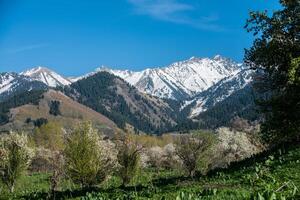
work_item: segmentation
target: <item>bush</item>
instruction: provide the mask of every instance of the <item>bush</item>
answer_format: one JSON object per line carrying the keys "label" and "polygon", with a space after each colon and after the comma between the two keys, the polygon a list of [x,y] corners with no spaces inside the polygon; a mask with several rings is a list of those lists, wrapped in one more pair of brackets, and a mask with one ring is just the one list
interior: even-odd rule
{"label": "bush", "polygon": [[157,146],[145,149],[143,152],[141,159],[142,159],[142,163],[144,163],[145,167],[152,167],[157,169],[164,169],[168,170],[173,169],[179,168],[178,167],[180,160],[176,154],[174,145],[172,144],[167,144],[167,145],[162,148],[162,147]]}
{"label": "bush", "polygon": [[56,153],[58,154],[55,154],[52,160],[53,165],[53,169],[52,174],[49,178],[50,192],[49,190],[48,198],[51,199],[56,199],[55,196],[58,185],[60,181],[64,174],[63,166],[64,160],[63,155],[60,153]]}
{"label": "bush", "polygon": [[35,149],[35,154],[30,164],[29,169],[30,172],[47,172],[45,173],[53,172],[54,169],[56,164],[59,164],[59,162],[57,162],[57,155],[58,155],[62,152],[57,151],[53,151],[42,147],[39,147]]}
{"label": "bush", "polygon": [[35,129],[33,136],[33,139],[36,145],[40,147],[45,147],[43,148],[49,149],[53,151],[58,151],[62,150],[64,145],[63,136],[63,132],[62,128],[59,124],[52,122],[48,122],[50,123],[44,124],[40,127]]}
{"label": "bush", "polygon": [[26,117],[25,123],[28,124],[33,121],[32,120],[29,116],[27,119]]}
{"label": "bush", "polygon": [[56,100],[52,101],[51,100],[49,107],[50,107],[49,114],[56,116],[61,115],[60,108],[60,102]]}
{"label": "bush", "polygon": [[140,166],[139,163],[140,157],[140,153],[142,149],[142,147],[135,142],[134,141],[132,137],[128,134],[124,135],[119,135],[116,139],[116,144],[118,153],[117,154],[117,159],[119,166],[117,175],[122,179],[122,185],[124,186],[128,184],[129,184],[132,179],[136,174]]}
{"label": "bush", "polygon": [[210,169],[219,168],[225,168],[232,162],[236,162],[250,157],[265,150],[265,148],[260,141],[257,135],[233,130],[228,128],[222,127],[216,130],[216,135],[218,142],[214,144],[212,153],[207,162]]}
{"label": "bush", "polygon": [[191,135],[180,135],[175,143],[176,143],[176,153],[178,156],[182,161],[183,168],[187,171],[189,176],[192,177],[194,176],[196,171],[198,170],[202,170],[202,164],[201,159],[203,159],[208,149],[212,146],[213,142],[213,137],[212,133],[194,133]]}
{"label": "bush", "polygon": [[34,119],[33,123],[35,127],[41,127],[43,125],[48,123],[48,120],[45,118],[39,118],[35,120]]}
{"label": "bush", "polygon": [[67,139],[66,144],[65,151],[64,149],[66,175],[75,183],[80,185],[82,187],[89,187],[100,183],[105,180],[106,177],[110,172],[112,168],[111,163],[109,158],[105,158],[102,149],[100,142],[100,138],[98,134],[92,127],[90,123],[85,122],[79,125],[70,135]]}
{"label": "bush", "polygon": [[173,169],[178,169],[180,163],[180,159],[176,154],[176,150],[173,144],[168,144],[163,148],[164,152],[163,158],[161,163],[161,167],[168,170]]}
{"label": "bush", "polygon": [[33,151],[27,146],[28,141],[27,136],[22,134],[20,135],[15,133],[11,133],[11,134],[3,136],[0,140],[0,154],[1,158],[0,163],[0,174],[2,182],[9,188],[10,192],[14,192],[16,182],[21,176],[27,168],[33,155]]}
{"label": "bush", "polygon": [[236,117],[232,119],[230,126],[231,128],[237,131],[244,131],[250,129],[250,122],[249,124],[248,120],[238,117]]}

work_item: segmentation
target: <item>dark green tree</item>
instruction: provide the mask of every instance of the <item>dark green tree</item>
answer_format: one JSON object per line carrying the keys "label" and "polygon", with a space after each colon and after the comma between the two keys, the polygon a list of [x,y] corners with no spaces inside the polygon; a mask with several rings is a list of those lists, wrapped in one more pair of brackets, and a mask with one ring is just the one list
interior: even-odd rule
{"label": "dark green tree", "polygon": [[48,123],[48,120],[45,118],[39,118],[35,120],[34,119],[33,123],[35,127],[41,127],[43,125]]}
{"label": "dark green tree", "polygon": [[49,114],[56,116],[61,115],[60,108],[60,102],[56,100],[52,101],[51,100],[49,107],[50,107]]}
{"label": "dark green tree", "polygon": [[264,115],[265,120],[262,127],[263,138],[268,142],[274,144],[292,139],[299,138],[300,128],[300,86],[299,82],[300,72],[300,0],[281,0],[282,9],[269,14],[267,11],[261,12],[251,12],[249,18],[245,27],[248,32],[252,32],[255,38],[253,45],[250,49],[246,50],[245,57],[245,62],[255,70],[261,72],[261,76],[255,78],[258,91],[262,94],[264,94],[262,99],[260,99],[259,104]]}

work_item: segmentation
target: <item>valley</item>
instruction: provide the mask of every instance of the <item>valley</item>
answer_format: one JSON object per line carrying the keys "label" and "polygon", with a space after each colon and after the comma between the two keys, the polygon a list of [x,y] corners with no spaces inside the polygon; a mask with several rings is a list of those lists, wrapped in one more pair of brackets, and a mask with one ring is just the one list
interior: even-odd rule
{"label": "valley", "polygon": [[0,47],[0,200],[159,200],[300,200],[300,0],[281,0],[277,2],[228,1],[166,0],[82,1],[45,0],[41,1],[0,1],[1,20]]}

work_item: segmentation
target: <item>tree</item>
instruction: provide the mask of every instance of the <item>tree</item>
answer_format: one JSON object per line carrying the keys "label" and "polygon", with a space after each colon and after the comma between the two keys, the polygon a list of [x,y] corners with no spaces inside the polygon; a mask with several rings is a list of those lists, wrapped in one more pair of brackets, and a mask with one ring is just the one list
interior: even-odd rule
{"label": "tree", "polygon": [[233,118],[231,121],[230,127],[234,129],[234,130],[241,131],[245,131],[249,129],[251,125],[250,125],[249,121],[244,119],[237,116],[238,117]]}
{"label": "tree", "polygon": [[95,185],[104,181],[106,177],[110,172],[112,168],[110,165],[110,161],[105,157],[100,144],[100,138],[97,132],[92,128],[91,123],[86,122],[79,125],[70,135],[67,139],[66,144],[65,150],[64,150],[66,174],[74,183],[78,184],[82,187],[89,187]]}
{"label": "tree", "polygon": [[53,151],[59,151],[63,150],[64,143],[63,138],[63,131],[61,126],[57,123],[53,122],[48,122],[50,123],[45,124],[40,127],[35,129],[33,136],[34,141],[37,146],[42,146]]}
{"label": "tree", "polygon": [[188,173],[189,177],[194,177],[195,173],[197,170],[201,170],[201,159],[209,148],[212,146],[213,142],[213,137],[212,133],[196,132],[192,134],[179,135],[176,141],[175,140],[176,149],[176,153],[181,160],[184,168]]}
{"label": "tree", "polygon": [[55,196],[58,185],[60,181],[63,176],[64,173],[63,166],[64,159],[62,154],[60,153],[62,152],[58,152],[51,160],[53,164],[53,170],[52,174],[49,178],[49,182],[50,188],[48,195],[48,199],[55,199]]}
{"label": "tree", "polygon": [[41,127],[43,125],[48,123],[48,120],[45,118],[39,118],[35,120],[34,119],[33,123],[35,127]]}
{"label": "tree", "polygon": [[117,174],[122,180],[122,185],[124,186],[128,184],[129,184],[132,179],[136,174],[139,168],[140,152],[142,149],[142,147],[136,143],[132,137],[128,134],[124,135],[119,135],[115,138],[117,149],[117,159],[119,166],[117,173]]}
{"label": "tree", "polygon": [[33,151],[27,146],[28,140],[26,135],[14,133],[9,134],[1,137],[0,140],[0,157],[1,155],[0,164],[0,174],[2,182],[9,188],[10,192],[14,192],[15,185],[17,181],[25,171],[27,168],[33,155]]}
{"label": "tree", "polygon": [[256,77],[256,87],[259,92],[264,95],[260,101],[261,110],[264,114],[265,120],[262,127],[263,138],[267,142],[275,144],[279,142],[287,141],[299,137],[300,131],[300,86],[299,82],[300,72],[299,68],[300,50],[300,0],[281,0],[282,10],[277,11],[270,15],[266,12],[251,12],[245,28],[254,34],[255,38],[253,45],[250,49],[246,50],[245,57],[245,62],[255,70],[261,72],[262,76]]}
{"label": "tree", "polygon": [[56,116],[61,115],[60,108],[60,101],[54,100],[55,101],[51,101],[49,107],[50,107],[49,114]]}

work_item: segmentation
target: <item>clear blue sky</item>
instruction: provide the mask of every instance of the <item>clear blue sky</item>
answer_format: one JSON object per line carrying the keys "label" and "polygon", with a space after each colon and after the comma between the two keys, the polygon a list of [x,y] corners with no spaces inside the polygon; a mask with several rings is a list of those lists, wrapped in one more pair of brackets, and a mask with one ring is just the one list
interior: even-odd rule
{"label": "clear blue sky", "polygon": [[186,59],[192,56],[203,57],[211,57],[216,54],[220,54],[238,61],[242,61],[244,48],[249,47],[252,41],[252,36],[243,29],[244,24],[250,10],[272,10],[280,8],[277,0],[163,0],[0,0],[0,72],[7,71],[14,71],[18,72],[37,65],[47,66],[56,71],[67,76],[80,75],[93,70],[97,67],[103,65],[121,69],[140,70],[147,67],[164,66],[176,61]]}

